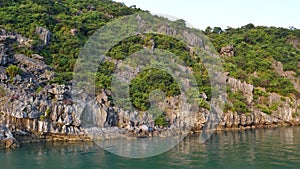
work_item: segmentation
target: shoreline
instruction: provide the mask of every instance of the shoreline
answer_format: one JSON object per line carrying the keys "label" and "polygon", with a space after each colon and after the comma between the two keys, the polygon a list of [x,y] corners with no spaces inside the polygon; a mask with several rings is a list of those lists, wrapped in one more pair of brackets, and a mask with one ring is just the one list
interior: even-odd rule
{"label": "shoreline", "polygon": [[[34,135],[34,137],[30,136],[19,136],[17,135],[13,138],[6,139],[2,140],[0,140],[0,148],[3,149],[14,149],[19,147],[23,145],[24,144],[43,143],[68,143],[66,144],[73,143],[90,143],[95,142],[93,138],[87,134],[57,134],[49,133],[51,134]],[[264,125],[240,127],[236,128],[219,128],[212,130],[216,133],[226,131],[243,131],[259,129],[269,129],[274,128],[291,127],[295,127],[300,126],[300,123],[282,123],[280,124],[275,124],[277,125],[272,124]],[[137,139],[150,138],[152,137],[134,137],[123,134],[123,137],[107,138],[97,139],[100,140],[104,140],[126,138],[124,139],[130,140]],[[202,130],[198,131],[192,131],[188,133],[185,137],[190,136],[195,134],[199,134],[203,132]],[[157,136],[151,136],[154,137],[161,137],[163,138],[164,136],[159,135]]]}
{"label": "shoreline", "polygon": [[[74,133],[63,132],[58,133],[54,133],[49,130],[46,131],[41,129],[42,122],[34,119],[21,119],[11,116],[6,116],[5,120],[2,126],[6,129],[10,136],[1,140],[0,141],[0,148],[14,148],[19,146],[24,143],[45,142],[93,142],[93,140],[108,140],[113,139],[124,138],[128,140],[155,137],[160,137],[173,136],[182,134],[186,134],[188,135],[203,132],[203,126],[198,128],[194,127],[190,130],[186,132],[172,127],[163,129],[158,128],[151,132],[147,131],[138,132],[134,131],[130,131],[123,128],[114,127],[100,128],[99,127],[89,128],[79,127],[80,132]],[[231,125],[229,126],[223,123],[223,125],[219,125],[213,130],[217,132],[222,131],[239,131],[252,129],[267,128],[287,127],[296,126],[300,126],[300,121],[281,121],[276,123],[275,122],[255,124],[247,125],[240,125],[240,123],[237,125]],[[9,127],[4,127],[6,125]]]}
{"label": "shoreline", "polygon": [[[44,134],[44,135],[39,138],[40,139],[23,140],[19,140],[17,139],[19,143],[23,144],[24,143],[44,142],[61,142],[65,143],[84,142],[93,142],[93,139],[87,134],[78,134],[80,135],[72,134]],[[242,131],[260,129],[269,129],[273,128],[290,127],[295,127],[300,126],[300,123],[295,124],[295,123],[292,125],[288,123],[284,123],[286,124],[273,125],[275,124],[267,125],[250,126],[235,128],[221,128],[223,129],[218,128],[213,130],[214,132],[231,131]],[[163,136],[157,135],[159,136],[143,137],[134,137],[123,134],[124,138],[128,140],[137,139],[149,138],[154,137],[165,137]],[[200,131],[192,131],[185,136],[187,136],[195,134],[199,134],[203,132],[202,130]],[[122,137],[117,137],[115,138],[110,138],[98,139],[101,140],[118,139]],[[16,137],[19,138],[21,137]]]}

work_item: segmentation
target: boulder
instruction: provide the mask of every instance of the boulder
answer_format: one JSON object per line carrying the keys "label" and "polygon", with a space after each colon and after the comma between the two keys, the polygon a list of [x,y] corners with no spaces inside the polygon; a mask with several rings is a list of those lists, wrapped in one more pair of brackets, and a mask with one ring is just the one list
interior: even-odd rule
{"label": "boulder", "polygon": [[4,125],[0,124],[0,148],[11,148],[18,147],[19,145],[18,141],[15,139],[11,131]]}
{"label": "boulder", "polygon": [[221,56],[225,56],[230,57],[234,56],[235,52],[234,54],[234,49],[233,45],[227,45],[229,46],[222,47],[220,53]]}

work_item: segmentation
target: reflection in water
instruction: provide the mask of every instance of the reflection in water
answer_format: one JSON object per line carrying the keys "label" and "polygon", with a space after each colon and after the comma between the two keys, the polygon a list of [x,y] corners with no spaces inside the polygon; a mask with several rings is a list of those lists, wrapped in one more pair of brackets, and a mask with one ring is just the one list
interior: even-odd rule
{"label": "reflection in water", "polygon": [[[0,150],[0,160],[1,168],[26,168],[78,168],[82,169],[97,168],[136,168],[140,169],[167,168],[223,168],[234,169],[263,168],[270,169],[299,168],[300,164],[300,127],[286,127],[282,128],[262,129],[243,131],[221,131],[212,135],[212,137],[203,144],[199,143],[199,135],[190,136],[186,138],[171,150],[167,152],[157,156],[149,158],[135,159],[126,158],[117,156],[100,148],[94,144],[90,143],[72,144],[65,144],[57,143],[53,144],[47,143],[39,143],[28,145],[23,145],[21,148],[13,150]],[[119,143],[114,146],[123,145]]]}
{"label": "reflection in water", "polygon": [[107,140],[95,141],[96,144],[105,150],[106,150],[120,156],[132,158],[142,158],[155,156],[159,155],[168,151],[178,144],[181,140],[182,142],[183,137],[176,136],[176,137],[171,136],[169,137],[156,137],[137,139],[133,139],[129,140],[125,139],[117,139]]}

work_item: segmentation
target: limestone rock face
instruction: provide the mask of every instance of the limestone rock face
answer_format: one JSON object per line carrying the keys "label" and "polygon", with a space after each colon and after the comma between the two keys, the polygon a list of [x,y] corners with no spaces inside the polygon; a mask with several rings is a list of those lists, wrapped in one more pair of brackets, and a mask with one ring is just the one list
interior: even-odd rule
{"label": "limestone rock face", "polygon": [[8,62],[8,57],[5,53],[5,46],[4,48],[3,43],[0,47],[0,65],[6,65]]}
{"label": "limestone rock face", "polygon": [[[300,92],[300,78],[296,76],[296,72],[292,71],[284,71],[283,66],[283,64],[279,61],[277,61],[272,65],[275,71],[281,76],[288,78],[293,84],[295,89],[299,92]],[[299,61],[297,66],[300,67],[300,63]]]}
{"label": "limestone rock face", "polygon": [[[31,122],[24,124],[22,128],[18,129],[34,132],[47,133],[51,133],[52,131],[56,133],[64,133],[69,128],[76,128],[80,129],[81,122],[80,121],[76,111],[76,106],[69,100],[71,99],[67,92],[69,92],[66,86],[56,85],[52,86],[47,86],[39,93],[33,94],[35,95],[30,94],[30,89],[24,89],[14,90],[11,94],[9,89],[5,89],[8,91],[8,96],[11,95],[6,102],[1,108],[3,112],[6,112],[6,116],[10,116],[19,119],[29,119]],[[11,124],[12,126],[14,122],[6,119],[6,124]],[[66,130],[62,131],[63,127],[67,128]],[[33,122],[37,119],[37,123]],[[53,130],[50,129],[53,128]]]}
{"label": "limestone rock face", "polygon": [[37,27],[35,31],[35,33],[39,36],[42,41],[43,41],[44,45],[48,45],[50,41],[52,34],[48,29],[41,27]]}
{"label": "limestone rock face", "polygon": [[[245,113],[239,114],[235,112],[230,111],[224,112],[220,120],[219,124],[218,129],[233,128],[245,128],[250,127],[265,126],[292,125],[299,124],[299,114],[296,114],[299,110],[300,101],[294,98],[290,98],[279,95],[275,93],[268,93],[268,95],[263,97],[259,97],[255,102],[253,99],[253,85],[242,82],[235,78],[229,77],[228,80],[228,84],[233,92],[241,91],[246,98],[247,98],[247,102],[250,113]],[[268,106],[269,114],[264,113],[261,109],[256,106],[258,104],[262,104]]]}
{"label": "limestone rock face", "polygon": [[247,99],[247,102],[250,103],[253,101],[253,88],[254,88],[252,84],[248,84],[245,82],[243,82],[237,79],[230,77],[229,76],[227,80],[228,84],[233,92],[241,91]]}
{"label": "limestone rock face", "polygon": [[20,69],[24,72],[30,72],[37,77],[36,80],[41,83],[41,82],[45,82],[50,80],[54,77],[54,73],[50,67],[43,62],[32,58],[30,58],[22,54],[17,54],[13,56],[19,65]]}
{"label": "limestone rock face", "polygon": [[[48,84],[50,80],[54,77],[54,73],[52,69],[43,62],[43,57],[34,53],[31,58],[23,54],[14,54],[11,51],[11,45],[23,43],[27,39],[18,35],[9,33],[4,31],[0,31],[0,86],[1,92],[0,107],[0,111],[2,115],[0,119],[0,123],[5,124],[12,133],[19,131],[26,131],[31,133],[48,134],[54,133],[57,134],[78,134],[82,133],[80,126],[81,126],[81,122],[78,116],[77,105],[73,105],[71,87],[73,86],[67,85]],[[12,77],[6,73],[6,68],[12,64],[18,67],[20,71]],[[41,29],[42,35],[44,34],[47,40],[49,33],[45,30]]]}
{"label": "limestone rock face", "polygon": [[10,48],[9,48],[11,43],[15,42],[16,41],[16,37],[15,35],[7,34],[8,33],[4,30],[0,30],[0,66],[4,66],[8,64],[11,60],[8,55]]}
{"label": "limestone rock face", "polygon": [[0,29],[0,66],[6,66],[9,64],[13,63],[14,59],[9,55],[14,52],[11,48],[12,44],[18,44],[18,46],[25,47],[31,47],[31,44],[29,44],[33,41],[20,35],[15,33],[8,32],[4,31],[6,30]]}
{"label": "limestone rock face", "polygon": [[[232,128],[240,128],[270,125],[292,124],[300,122],[299,111],[300,101],[292,98],[285,98],[275,93],[271,93],[264,99],[258,97],[258,102],[263,102],[264,105],[277,105],[270,115],[263,113],[261,109],[255,106],[255,102],[253,94],[254,86],[232,77],[224,77],[224,80],[231,89],[232,93],[240,91],[245,97],[247,102],[246,104],[250,111],[246,113],[238,113],[232,110],[222,113],[222,109],[218,107],[211,110],[205,108],[187,104],[181,102],[181,96],[168,97],[156,105],[164,110],[158,115],[163,115],[167,124],[167,127],[156,126],[155,121],[159,116],[148,112],[143,112],[136,110],[125,110],[112,104],[112,93],[108,90],[103,90],[99,92],[95,98],[89,98],[82,92],[75,93],[72,84],[61,85],[48,83],[54,76],[54,71],[47,65],[44,62],[43,56],[35,54],[30,57],[23,54],[16,54],[11,51],[11,45],[17,43],[20,45],[28,45],[29,40],[16,34],[11,34],[0,29],[0,124],[4,124],[0,130],[0,140],[8,140],[3,142],[0,141],[0,146],[9,147],[15,145],[14,134],[17,133],[23,135],[33,134],[46,135],[56,134],[67,135],[74,135],[87,134],[98,139],[107,139],[123,137],[125,135],[146,137],[147,130],[153,135],[157,135],[169,136],[175,133],[183,133],[191,130],[196,131],[200,131],[207,126],[217,126],[217,129]],[[35,30],[45,45],[49,44],[51,36],[51,32],[44,28],[39,27]],[[191,33],[184,31],[184,38],[192,44],[197,44],[205,47],[204,42]],[[135,70],[121,72],[120,77],[136,77],[142,68],[138,66]],[[11,64],[16,65],[22,72],[13,76],[6,73],[6,68]],[[221,55],[228,56],[234,56],[233,46],[228,46],[221,49]],[[178,34],[174,30],[170,30],[169,25],[163,25],[160,31],[170,34]],[[185,72],[192,71],[188,68],[179,66],[179,70],[175,72],[175,76],[180,76],[181,72]],[[124,62],[105,57],[106,60],[110,61],[119,66]],[[215,101],[208,98],[206,93],[202,93],[200,97],[209,102]],[[184,87],[189,85],[190,80],[181,78]],[[74,100],[74,95],[78,95],[83,98],[81,103]],[[217,75],[216,79],[223,78]],[[144,21],[140,19],[140,25]],[[189,52],[193,53],[192,47]],[[153,52],[154,45],[151,46]]]}
{"label": "limestone rock face", "polygon": [[287,39],[287,42],[293,45],[294,48],[299,49],[300,49],[300,41],[298,39],[294,38],[291,38]]}
{"label": "limestone rock face", "polygon": [[[179,35],[177,34],[181,33],[181,35],[184,39],[184,41],[193,46],[200,46],[202,48],[206,48],[205,44],[203,40],[203,39],[191,32],[186,31],[180,32],[179,32],[176,30],[172,30],[170,25],[166,24],[164,24],[160,26],[158,30],[158,33],[166,34],[167,35]],[[137,19],[140,26],[143,26],[145,24],[141,17],[139,16],[137,16]]]}

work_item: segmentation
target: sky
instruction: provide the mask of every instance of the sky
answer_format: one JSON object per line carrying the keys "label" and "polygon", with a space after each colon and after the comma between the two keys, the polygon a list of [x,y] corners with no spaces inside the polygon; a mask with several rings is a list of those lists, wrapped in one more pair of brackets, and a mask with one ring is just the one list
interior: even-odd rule
{"label": "sky", "polygon": [[139,8],[150,11],[151,13],[156,14],[169,15],[184,20],[191,25],[196,28],[204,30],[207,26],[214,27],[220,27],[225,30],[228,26],[235,28],[243,26],[249,23],[252,23],[256,26],[272,26],[288,28],[291,26],[300,29],[300,0],[113,0],[115,1],[124,3],[128,6],[135,5]]}

